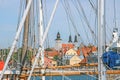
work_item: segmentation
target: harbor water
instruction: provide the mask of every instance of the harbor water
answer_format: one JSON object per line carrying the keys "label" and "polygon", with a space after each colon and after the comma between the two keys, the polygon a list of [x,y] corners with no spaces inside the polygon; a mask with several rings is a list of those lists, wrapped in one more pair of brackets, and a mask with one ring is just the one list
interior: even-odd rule
{"label": "harbor water", "polygon": [[[87,75],[81,75],[77,76],[51,76],[47,77],[49,76],[45,77],[45,80],[98,80],[97,77],[92,75],[93,76]],[[32,77],[31,80],[41,80],[41,77]]]}

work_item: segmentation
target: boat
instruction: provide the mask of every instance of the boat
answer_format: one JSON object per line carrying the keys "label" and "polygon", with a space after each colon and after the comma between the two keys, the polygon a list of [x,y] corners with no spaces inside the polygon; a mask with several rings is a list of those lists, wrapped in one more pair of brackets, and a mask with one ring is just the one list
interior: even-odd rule
{"label": "boat", "polygon": [[120,40],[119,42],[120,38],[118,35],[118,30],[116,27],[113,31],[113,38],[112,43],[110,43],[106,49],[107,49],[105,53],[103,55],[103,63],[106,64],[109,69],[120,69],[120,54],[119,50],[120,46]]}

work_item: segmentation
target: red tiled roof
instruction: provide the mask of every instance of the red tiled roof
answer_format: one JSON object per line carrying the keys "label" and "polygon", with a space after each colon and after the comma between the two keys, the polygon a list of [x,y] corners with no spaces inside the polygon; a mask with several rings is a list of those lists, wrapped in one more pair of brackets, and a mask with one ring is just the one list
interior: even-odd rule
{"label": "red tiled roof", "polygon": [[66,53],[66,51],[72,48],[74,48],[74,44],[70,43],[66,43],[68,44],[62,44],[62,49],[63,53]]}
{"label": "red tiled roof", "polygon": [[[91,47],[87,47],[85,46],[81,48],[83,55],[85,58],[79,63],[87,63],[87,58],[85,57],[88,57],[91,52],[97,51],[97,47],[93,46]],[[80,50],[80,49],[79,48],[79,50]],[[78,50],[78,52],[79,52],[79,51]]]}
{"label": "red tiled roof", "polygon": [[79,63],[87,63],[87,58],[85,58]]}
{"label": "red tiled roof", "polygon": [[95,46],[89,47],[84,46],[84,47],[81,48],[82,52],[84,56],[85,57],[89,56],[90,53],[98,50],[97,49]]}
{"label": "red tiled roof", "polygon": [[74,48],[74,44],[69,43],[67,44],[62,44],[62,48]]}
{"label": "red tiled roof", "polygon": [[81,49],[79,49],[76,51],[78,55],[80,55]]}
{"label": "red tiled roof", "polygon": [[88,48],[86,47],[82,47],[82,49],[81,49],[84,57],[87,57],[88,55]]}
{"label": "red tiled roof", "polygon": [[52,61],[54,61],[48,58],[44,57],[44,61],[45,61],[44,65],[45,67],[52,66]]}
{"label": "red tiled roof", "polygon": [[46,51],[44,52],[45,56],[48,56],[53,57],[60,54],[59,53],[59,52],[55,50],[51,50],[53,51]]}
{"label": "red tiled roof", "polygon": [[92,52],[97,51],[97,47],[93,46],[92,47]]}

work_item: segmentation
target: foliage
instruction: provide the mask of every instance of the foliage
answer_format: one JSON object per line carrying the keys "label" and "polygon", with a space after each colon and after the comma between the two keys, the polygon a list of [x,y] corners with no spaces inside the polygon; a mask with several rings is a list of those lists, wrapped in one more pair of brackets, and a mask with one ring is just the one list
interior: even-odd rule
{"label": "foliage", "polygon": [[52,49],[50,48],[46,48],[45,51],[52,51]]}
{"label": "foliage", "polygon": [[53,59],[56,61],[59,59],[58,55],[55,55]]}

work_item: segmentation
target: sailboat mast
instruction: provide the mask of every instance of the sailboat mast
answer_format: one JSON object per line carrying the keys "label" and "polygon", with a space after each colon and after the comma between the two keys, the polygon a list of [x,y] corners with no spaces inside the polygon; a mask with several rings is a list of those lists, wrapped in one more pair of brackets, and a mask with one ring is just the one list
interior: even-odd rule
{"label": "sailboat mast", "polygon": [[1,80],[6,69],[8,65],[8,63],[14,50],[19,38],[21,31],[23,27],[23,25],[24,23],[29,10],[32,2],[32,0],[29,0],[28,4],[24,12],[23,16],[19,25],[18,30],[17,32],[14,40],[11,48],[7,58],[3,69],[0,75],[0,80]]}
{"label": "sailboat mast", "polygon": [[[42,42],[43,36],[43,9],[42,0],[39,0],[39,11],[40,9],[39,15],[40,13],[39,20],[40,18],[39,27],[39,35],[40,33],[39,38],[39,46],[41,46],[43,47],[42,48],[41,55],[40,54],[41,58],[41,66],[44,67],[44,45],[42,46]],[[46,72],[43,70],[41,70],[41,73],[44,74]],[[45,76],[42,76],[42,80],[45,80]]]}
{"label": "sailboat mast", "polygon": [[27,80],[30,80],[31,77],[36,64],[38,59],[40,55],[41,52],[42,54],[42,47],[44,43],[48,33],[50,26],[54,16],[56,9],[58,5],[59,0],[56,0],[56,2],[52,13],[49,21],[44,33],[44,35],[41,42],[41,46],[39,46],[38,52],[35,58],[35,60],[31,70],[29,76]]}
{"label": "sailboat mast", "polygon": [[104,41],[104,32],[105,28],[104,30],[105,24],[104,26],[105,22],[105,18],[104,11],[104,7],[105,3],[104,2],[106,1],[102,0],[98,0],[98,74],[99,80],[106,80],[106,70],[104,65],[102,61],[102,54],[104,53],[103,49],[104,47],[103,46],[105,45],[103,39]]}
{"label": "sailboat mast", "polygon": [[[22,65],[24,65],[23,61],[24,63],[24,58],[25,58],[28,46],[28,39],[29,25],[29,21],[30,9],[26,17],[26,19],[24,24],[24,28],[23,39],[22,50],[21,61]],[[29,0],[26,0],[26,5],[27,5]]]}

